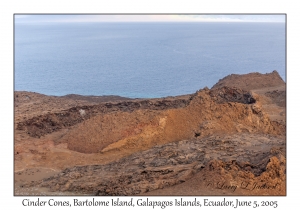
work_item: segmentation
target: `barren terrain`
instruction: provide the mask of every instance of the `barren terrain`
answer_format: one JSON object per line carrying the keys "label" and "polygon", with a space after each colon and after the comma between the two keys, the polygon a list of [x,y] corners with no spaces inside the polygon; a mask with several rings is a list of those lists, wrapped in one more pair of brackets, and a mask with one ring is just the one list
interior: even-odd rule
{"label": "barren terrain", "polygon": [[286,195],[286,85],[277,72],[267,74],[253,73],[245,75],[230,75],[222,79],[210,89],[205,88],[188,95],[151,99],[132,99],[115,96],[88,96],[70,95],[58,97],[23,91],[15,91],[14,96],[15,113],[14,160],[15,195],[217,195]]}

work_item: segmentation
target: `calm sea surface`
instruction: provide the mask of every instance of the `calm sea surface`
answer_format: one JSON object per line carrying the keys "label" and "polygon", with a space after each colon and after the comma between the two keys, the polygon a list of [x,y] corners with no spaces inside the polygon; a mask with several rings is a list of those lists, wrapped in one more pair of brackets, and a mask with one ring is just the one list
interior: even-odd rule
{"label": "calm sea surface", "polygon": [[117,95],[135,98],[159,97],[170,96],[192,93],[206,86],[211,87],[220,79],[230,74],[242,74],[252,72],[268,73],[276,69],[285,81],[285,24],[281,23],[61,23],[59,24],[15,24],[15,72],[15,90],[23,90],[58,96],[72,93],[86,95]]}

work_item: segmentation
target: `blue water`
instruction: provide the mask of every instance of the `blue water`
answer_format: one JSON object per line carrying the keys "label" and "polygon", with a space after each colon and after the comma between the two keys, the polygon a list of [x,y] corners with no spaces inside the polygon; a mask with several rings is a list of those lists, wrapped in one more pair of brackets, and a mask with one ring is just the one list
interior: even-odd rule
{"label": "blue water", "polygon": [[281,23],[71,23],[49,24],[20,24],[15,24],[15,72],[15,90],[23,90],[58,96],[72,93],[84,95],[117,95],[135,98],[160,97],[193,93],[206,86],[210,88],[220,79],[230,74],[242,74],[252,72],[268,73],[276,69],[285,81],[286,66],[285,61],[285,24]]}

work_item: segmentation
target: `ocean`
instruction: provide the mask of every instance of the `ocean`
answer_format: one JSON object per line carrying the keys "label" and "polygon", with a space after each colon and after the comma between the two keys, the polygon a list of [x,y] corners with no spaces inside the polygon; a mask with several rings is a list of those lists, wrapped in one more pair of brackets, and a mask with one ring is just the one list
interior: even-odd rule
{"label": "ocean", "polygon": [[153,23],[60,23],[34,24],[16,23],[14,27],[14,90],[30,91],[50,95],[60,96],[68,94],[95,95],[116,95],[134,98],[153,98],[189,94],[205,87],[211,88],[220,79],[230,74],[243,74],[252,72],[269,73],[276,69],[285,81],[286,67],[286,35],[284,23],[193,23]]}

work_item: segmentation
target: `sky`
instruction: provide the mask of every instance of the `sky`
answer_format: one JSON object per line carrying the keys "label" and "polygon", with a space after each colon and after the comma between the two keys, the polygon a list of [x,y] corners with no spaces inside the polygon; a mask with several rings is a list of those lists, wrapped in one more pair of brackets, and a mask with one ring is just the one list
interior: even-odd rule
{"label": "sky", "polygon": [[285,14],[271,15],[265,14],[253,15],[243,15],[239,14],[233,15],[228,15],[224,14],[220,15],[214,15],[210,14],[206,15],[190,14],[167,14],[157,15],[149,14],[151,15],[135,14],[127,15],[99,14],[94,15],[82,14],[76,14],[72,15],[68,14],[32,14],[34,15],[26,14],[15,14],[15,23],[40,23],[79,22],[281,22],[285,22]]}

